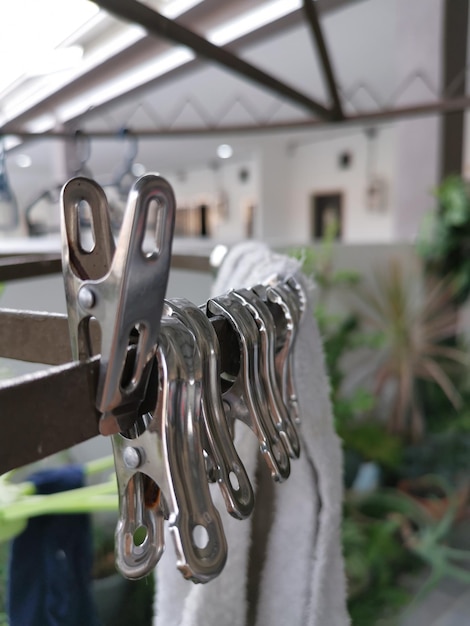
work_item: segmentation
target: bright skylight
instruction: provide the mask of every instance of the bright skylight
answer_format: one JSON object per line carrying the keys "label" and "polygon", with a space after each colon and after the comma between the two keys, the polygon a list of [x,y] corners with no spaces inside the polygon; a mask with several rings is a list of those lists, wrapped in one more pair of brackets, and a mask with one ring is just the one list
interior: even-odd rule
{"label": "bright skylight", "polygon": [[253,9],[215,29],[207,35],[208,39],[216,45],[222,46],[257,29],[285,16],[298,9],[302,6],[301,0],[274,0]]}
{"label": "bright skylight", "polygon": [[[63,123],[82,114],[91,107],[100,105],[111,99],[116,98],[126,92],[181,66],[195,58],[195,52],[183,46],[175,46],[173,49],[145,62],[140,63],[138,68],[133,68],[124,73],[118,78],[105,82],[56,109],[56,121]],[[208,40],[219,45],[225,45],[261,27],[285,16],[301,7],[301,0],[271,0],[254,9],[247,12],[241,16],[212,29],[206,35]],[[172,11],[187,9],[201,0],[174,0],[160,9],[167,16]],[[48,121],[45,117],[38,121],[38,125],[30,126],[30,130],[37,132],[47,128]],[[147,4],[154,6],[158,4],[159,0],[148,0]],[[49,125],[53,124],[53,120],[49,120]]]}
{"label": "bright skylight", "polygon": [[55,49],[96,14],[99,10],[98,6],[86,0],[15,0],[3,3],[0,22],[0,54],[3,61],[0,76],[0,93],[9,85],[22,77],[58,71],[80,60],[80,50],[76,47],[70,51],[54,53]]}
{"label": "bright skylight", "polygon": [[[0,54],[9,61],[3,63],[0,75],[0,127],[56,92],[146,36],[145,29],[139,25],[117,20],[88,0],[15,0],[5,4],[0,15]],[[173,46],[169,51],[140,63],[138,67],[123,71],[120,77],[113,77],[69,99],[52,110],[28,121],[24,127],[31,132],[42,132],[80,115],[91,107],[96,107],[186,63],[195,57],[194,52],[182,46]],[[267,0],[236,17],[211,28],[204,36],[217,45],[225,45],[300,8],[302,0]],[[172,19],[174,19],[205,0],[140,0]],[[110,28],[105,28],[109,21]]]}

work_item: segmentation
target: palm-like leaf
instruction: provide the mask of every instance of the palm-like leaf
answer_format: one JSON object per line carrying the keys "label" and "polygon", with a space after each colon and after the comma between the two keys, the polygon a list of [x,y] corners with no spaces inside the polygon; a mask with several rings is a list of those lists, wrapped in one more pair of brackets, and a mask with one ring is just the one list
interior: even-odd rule
{"label": "palm-like leaf", "polygon": [[380,397],[386,389],[393,390],[388,419],[390,429],[401,434],[410,434],[416,439],[424,431],[424,420],[417,388],[417,380],[431,381],[438,385],[454,407],[459,408],[461,399],[449,372],[449,366],[460,367],[469,364],[466,352],[453,345],[443,343],[457,334],[458,312],[453,304],[452,293],[448,282],[444,280],[425,286],[424,293],[420,293],[417,285],[419,281],[405,275],[399,263],[394,261],[387,269],[376,274],[371,288],[362,291],[358,308],[366,331],[381,333],[383,339],[378,358],[374,359],[374,365],[366,370],[367,376],[372,376],[376,393]]}

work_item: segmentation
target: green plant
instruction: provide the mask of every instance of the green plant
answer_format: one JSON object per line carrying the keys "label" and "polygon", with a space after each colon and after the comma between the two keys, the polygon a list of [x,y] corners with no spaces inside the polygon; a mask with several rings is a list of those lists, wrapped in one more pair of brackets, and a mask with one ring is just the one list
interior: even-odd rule
{"label": "green plant", "polygon": [[429,433],[421,440],[404,448],[401,463],[398,469],[398,476],[404,478],[416,478],[428,474],[433,474],[441,477],[455,484],[459,483],[462,477],[470,475],[470,432],[460,429]]}
{"label": "green plant", "polygon": [[[441,282],[423,295],[408,284],[400,267],[392,265],[385,274],[379,275],[370,290],[361,289],[360,275],[334,271],[332,241],[326,241],[318,249],[297,251],[296,256],[302,259],[304,272],[313,276],[318,288],[318,302],[315,313],[322,337],[337,431],[344,442],[345,488],[351,487],[361,462],[371,461],[380,466],[383,481],[392,487],[380,487],[374,492],[361,497],[347,490],[343,521],[343,543],[349,592],[349,610],[354,626],[396,625],[397,616],[411,600],[411,592],[400,584],[401,576],[427,564],[417,545],[431,545],[434,554],[449,556],[443,549],[449,528],[440,527],[414,502],[395,488],[397,481],[411,471],[410,460],[418,447],[426,454],[425,440],[409,446],[406,435],[417,438],[424,428],[424,400],[422,381],[431,380],[445,398],[447,405],[441,419],[449,414],[449,397],[457,407],[461,398],[454,385],[455,378],[444,363],[462,366],[466,361],[465,352],[457,347],[445,345],[443,340],[455,333],[457,316],[446,282]],[[345,395],[347,376],[345,357],[356,352],[365,354],[370,368],[364,372],[376,380],[372,390],[359,382]],[[365,294],[356,310],[346,307],[347,313],[332,314],[329,296],[341,292],[343,302],[352,301],[351,286]],[[466,447],[461,438],[445,447],[453,462],[465,464]],[[439,469],[436,462],[444,459],[433,445],[433,465],[429,454],[421,465],[421,470],[445,472],[447,466]],[[388,424],[380,412],[380,399],[391,390],[392,415]],[[405,542],[405,529],[415,529],[417,542],[413,548]],[[454,429],[445,436],[456,438]],[[463,416],[455,414],[454,424]]]}
{"label": "green plant", "polygon": [[366,337],[360,333],[357,315],[351,312],[339,315],[332,313],[329,301],[332,294],[339,292],[347,299],[351,289],[359,284],[360,276],[357,272],[335,268],[333,260],[334,256],[334,244],[337,226],[332,222],[328,227],[325,237],[317,247],[303,248],[291,250],[290,254],[302,262],[302,271],[313,279],[318,289],[314,313],[322,338],[326,367],[329,377],[335,423],[338,430],[341,424],[349,422],[357,416],[368,412],[372,408],[373,399],[370,393],[361,387],[357,388],[346,398],[342,392],[342,384],[345,377],[343,359],[348,352],[370,341],[370,336]]}
{"label": "green plant", "polygon": [[388,426],[391,432],[416,440],[423,435],[425,424],[419,381],[430,381],[439,387],[456,410],[461,407],[461,397],[451,377],[450,366],[454,367],[454,373],[466,370],[468,359],[465,350],[443,343],[450,337],[455,337],[458,319],[456,310],[452,303],[452,294],[446,280],[436,282],[421,295],[416,288],[416,276],[411,280],[405,274],[400,264],[394,260],[387,269],[376,273],[372,288],[361,290],[361,296],[357,306],[365,331],[381,337],[381,343],[369,356],[368,365],[364,371],[364,376],[373,378],[375,382],[373,393],[379,398],[388,396],[389,409],[386,415]]}
{"label": "green plant", "polygon": [[400,522],[387,514],[373,515],[361,509],[362,499],[349,494],[346,499],[343,518],[342,533],[343,551],[345,558],[345,569],[348,582],[348,609],[354,626],[375,626],[394,616],[410,602],[410,593],[398,584],[399,577],[402,571],[416,568],[416,561],[403,544],[399,532]]}
{"label": "green plant", "polygon": [[[443,515],[437,518],[418,500],[408,494],[396,489],[381,489],[365,495],[347,494],[343,530],[343,546],[350,593],[349,602],[353,623],[362,626],[375,626],[381,618],[391,617],[406,605],[408,610],[425,597],[428,592],[444,578],[453,578],[466,583],[470,582],[468,566],[470,562],[470,552],[450,545],[451,534],[459,511],[459,494],[453,490],[447,482],[436,476],[427,476],[426,480],[429,488],[429,498],[437,489],[446,496],[448,504]],[[400,582],[402,573],[421,570],[426,567],[430,574],[413,598]]]}
{"label": "green plant", "polygon": [[[12,480],[17,472],[14,470],[0,477],[0,542],[9,540],[22,531],[26,525],[29,518],[46,514],[63,513],[76,513],[102,511],[116,511],[118,507],[117,490],[114,476],[102,483],[82,487],[77,489],[44,495],[36,494],[34,486],[31,482],[25,481],[16,483]],[[88,463],[86,467],[87,476],[109,470],[113,465],[113,457],[110,456]]]}
{"label": "green plant", "polygon": [[445,179],[434,192],[439,205],[425,216],[417,242],[417,250],[425,263],[425,269],[428,274],[444,277],[448,277],[454,289],[454,298],[457,305],[462,303],[470,296],[470,192],[468,184],[459,176],[455,175]]}
{"label": "green plant", "polygon": [[381,424],[374,420],[363,420],[350,423],[339,428],[339,433],[343,441],[345,447],[354,450],[360,455],[363,460],[372,461],[386,469],[397,470],[401,465],[403,457],[403,444],[400,438],[385,431]]}

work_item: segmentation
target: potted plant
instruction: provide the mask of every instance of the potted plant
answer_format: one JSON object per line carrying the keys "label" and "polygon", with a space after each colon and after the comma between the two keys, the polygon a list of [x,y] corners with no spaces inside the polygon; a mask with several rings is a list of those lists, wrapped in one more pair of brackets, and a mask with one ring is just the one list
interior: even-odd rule
{"label": "potted plant", "polygon": [[457,345],[447,345],[445,340],[456,335],[458,319],[448,282],[444,280],[436,282],[422,294],[417,290],[418,276],[407,277],[399,262],[395,261],[377,273],[371,288],[361,290],[356,307],[365,332],[371,333],[378,340],[373,350],[368,351],[366,360],[362,361],[363,377],[374,380],[373,393],[380,402],[379,406],[390,431],[415,441],[422,437],[425,430],[425,413],[423,409],[423,388],[421,382],[429,382],[440,389],[454,409],[462,407],[462,398],[452,379],[456,371],[461,373],[467,370],[468,353]]}

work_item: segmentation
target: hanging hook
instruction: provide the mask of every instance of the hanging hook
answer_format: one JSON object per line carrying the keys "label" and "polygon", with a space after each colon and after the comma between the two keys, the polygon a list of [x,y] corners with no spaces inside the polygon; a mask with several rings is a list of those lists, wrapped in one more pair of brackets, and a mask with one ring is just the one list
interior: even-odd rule
{"label": "hanging hook", "polygon": [[76,130],[74,137],[74,145],[76,161],[78,162],[78,167],[73,174],[74,177],[81,176],[89,178],[93,178],[90,170],[86,165],[91,155],[91,144],[90,137],[84,134],[82,130]]}
{"label": "hanging hook", "polygon": [[16,199],[10,186],[7,173],[6,164],[6,159],[4,141],[3,136],[0,140],[0,215],[8,215],[9,219],[5,222],[0,222],[0,230],[9,231],[16,229],[19,225],[19,211]]}
{"label": "hanging hook", "polygon": [[[124,128],[119,132],[119,136],[127,143],[125,151],[123,164],[116,174],[114,184],[122,197],[127,197],[130,188],[137,177],[133,171],[134,162],[138,152],[138,138],[130,132],[128,128]],[[130,179],[127,183],[125,182],[126,176]]]}

